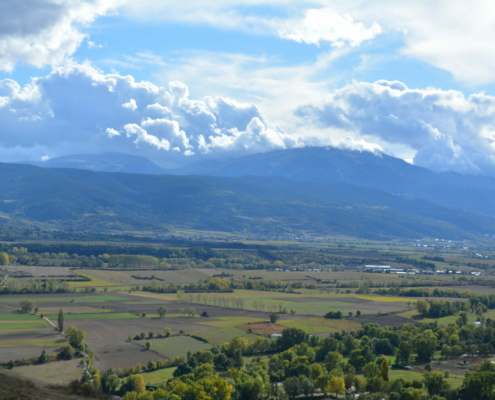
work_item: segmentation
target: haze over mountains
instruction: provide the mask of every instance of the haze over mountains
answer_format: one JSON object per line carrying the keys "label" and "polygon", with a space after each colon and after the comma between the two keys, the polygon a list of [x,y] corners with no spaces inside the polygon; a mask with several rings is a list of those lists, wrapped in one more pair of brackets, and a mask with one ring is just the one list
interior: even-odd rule
{"label": "haze over mountains", "polygon": [[495,202],[491,200],[495,192],[495,180],[481,177],[469,177],[451,173],[437,174],[390,156],[328,148],[302,148],[256,154],[227,161],[203,161],[175,170],[163,169],[145,158],[116,153],[100,155],[76,155],[54,159],[39,164],[49,168],[15,164],[0,164],[0,175],[5,189],[0,195],[0,212],[4,213],[4,222],[12,226],[33,224],[42,227],[70,228],[78,230],[132,230],[151,229],[166,230],[172,227],[270,235],[303,234],[342,234],[364,238],[385,239],[396,237],[420,238],[425,236],[457,239],[495,233]]}

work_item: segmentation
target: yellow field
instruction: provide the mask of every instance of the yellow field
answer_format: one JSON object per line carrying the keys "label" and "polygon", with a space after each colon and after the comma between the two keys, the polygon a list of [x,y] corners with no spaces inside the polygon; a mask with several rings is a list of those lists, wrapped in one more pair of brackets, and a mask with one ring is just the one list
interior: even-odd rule
{"label": "yellow field", "polygon": [[415,300],[413,300],[406,298],[396,297],[380,296],[360,295],[354,295],[354,297],[362,299],[374,301],[379,302],[408,302],[415,303]]}
{"label": "yellow field", "polygon": [[69,285],[73,287],[95,287],[114,286],[118,286],[118,284],[103,280],[95,277],[87,273],[79,272],[81,271],[74,270],[74,273],[81,276],[91,279],[91,281],[79,282],[68,282]]}

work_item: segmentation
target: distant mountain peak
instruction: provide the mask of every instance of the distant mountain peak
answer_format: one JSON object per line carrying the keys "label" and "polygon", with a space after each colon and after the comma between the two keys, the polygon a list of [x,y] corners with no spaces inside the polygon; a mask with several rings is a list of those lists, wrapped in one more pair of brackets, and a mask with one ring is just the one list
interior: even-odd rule
{"label": "distant mountain peak", "polygon": [[168,173],[168,170],[160,167],[145,157],[114,152],[99,154],[77,154],[58,157],[50,159],[46,161],[36,162],[22,162],[20,163],[34,165],[46,168],[67,168],[84,169],[99,172],[115,172],[136,173],[157,175]]}

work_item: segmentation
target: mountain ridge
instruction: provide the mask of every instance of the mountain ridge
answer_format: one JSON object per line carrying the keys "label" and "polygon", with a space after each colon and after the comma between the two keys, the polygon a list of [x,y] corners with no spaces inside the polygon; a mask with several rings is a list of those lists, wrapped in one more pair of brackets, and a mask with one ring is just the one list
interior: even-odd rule
{"label": "mountain ridge", "polygon": [[453,239],[473,238],[495,233],[495,218],[464,210],[445,207],[422,200],[408,199],[381,191],[339,183],[330,184],[294,181],[288,178],[251,176],[235,177],[149,175],[114,172],[96,172],[80,169],[53,169],[17,164],[0,164],[0,177],[5,188],[0,194],[0,211],[3,215],[2,223],[13,226],[17,223],[29,221],[35,226],[79,230],[113,231],[134,230],[166,231],[173,227],[207,231],[218,231],[278,236],[307,234],[322,235],[342,235],[381,240],[403,237],[411,238],[434,237]]}

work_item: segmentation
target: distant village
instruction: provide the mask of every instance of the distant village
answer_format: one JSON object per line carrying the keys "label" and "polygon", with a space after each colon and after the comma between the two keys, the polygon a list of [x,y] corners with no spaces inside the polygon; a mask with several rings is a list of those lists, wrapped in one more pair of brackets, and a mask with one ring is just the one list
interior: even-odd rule
{"label": "distant village", "polygon": [[[428,275],[445,274],[453,274],[451,275],[463,274],[463,272],[459,270],[449,270],[441,269],[433,271],[431,270],[422,270],[415,268],[399,269],[401,268],[393,268],[387,265],[365,265],[364,272],[373,273],[403,274],[413,275],[418,274]],[[469,275],[480,276],[482,272],[476,271],[470,271]]]}

